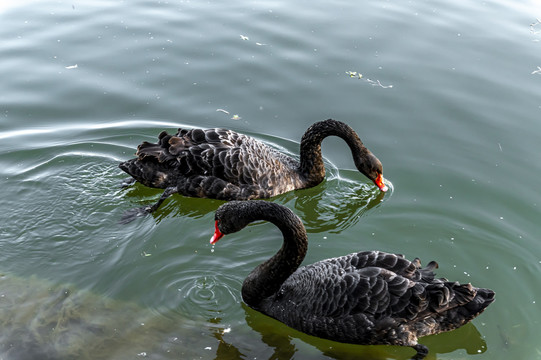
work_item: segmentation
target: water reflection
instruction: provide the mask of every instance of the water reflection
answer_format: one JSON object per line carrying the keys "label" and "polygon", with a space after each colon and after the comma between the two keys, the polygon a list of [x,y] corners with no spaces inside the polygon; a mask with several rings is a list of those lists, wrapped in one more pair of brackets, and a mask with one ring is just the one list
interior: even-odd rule
{"label": "water reflection", "polygon": [[221,322],[221,318],[209,319],[209,323],[218,325],[212,330],[213,337],[218,340],[218,346],[216,350],[216,355],[215,360],[237,360],[244,359],[247,357],[242,353],[233,345],[229,343],[224,340],[223,335],[231,329],[219,326]]}
{"label": "water reflection", "polygon": [[150,214],[146,213],[138,216],[133,216],[134,212],[143,207],[154,204],[164,191],[160,189],[152,189],[138,183],[135,184],[123,190],[122,196],[131,208],[124,210],[122,215],[118,217],[118,221],[122,224],[130,223],[138,217],[147,216],[152,216],[158,225],[164,218],[173,217],[189,217],[197,219],[215,211],[224,201],[212,199],[191,198],[176,194],[171,196],[155,211]]}
{"label": "water reflection", "polygon": [[302,190],[297,192],[297,197],[290,206],[296,209],[297,214],[301,217],[308,233],[318,233],[322,232],[339,233],[356,224],[366,212],[382,203],[386,195],[370,184],[364,183],[358,183],[342,178],[335,178],[324,182],[320,185],[314,188]]}
{"label": "water reflection", "polygon": [[[261,335],[261,340],[272,349],[273,355],[268,359],[285,360],[300,358],[299,354],[295,355],[298,351],[292,341],[295,337],[318,349],[320,353],[330,358],[340,360],[357,360],[368,359],[372,360],[399,359],[410,359],[413,354],[413,350],[407,347],[391,346],[369,346],[345,344],[322,339],[307,335],[290,328],[269,317],[258,312],[243,304],[247,324],[255,331]],[[477,354],[484,353],[487,349],[486,342],[473,323],[469,323],[459,329],[449,332],[422,338],[420,342],[429,348],[429,353],[426,359],[437,359],[439,354],[451,353],[460,350],[465,350],[467,354]]]}
{"label": "water reflection", "polygon": [[[356,224],[366,212],[380,205],[384,200],[392,195],[392,184],[389,186],[391,190],[387,194],[380,191],[371,184],[360,182],[336,176],[313,188],[298,190],[283,194],[268,200],[280,203],[292,209],[301,217],[308,233],[318,233],[322,232],[339,233]],[[199,218],[213,212],[224,202],[219,200],[191,198],[175,194],[165,201],[159,209],[151,214],[157,223],[168,217],[185,217]],[[161,194],[161,190],[151,189],[139,184],[126,189],[124,195],[132,205],[137,204],[143,206],[153,203]],[[130,209],[122,216],[120,223],[124,222],[124,218],[129,215]],[[348,174],[348,170],[342,172]]]}

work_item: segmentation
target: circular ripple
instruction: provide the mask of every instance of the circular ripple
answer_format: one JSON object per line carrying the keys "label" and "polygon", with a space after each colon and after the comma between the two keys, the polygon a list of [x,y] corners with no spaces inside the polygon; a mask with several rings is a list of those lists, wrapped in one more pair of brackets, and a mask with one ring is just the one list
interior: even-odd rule
{"label": "circular ripple", "polygon": [[208,318],[219,313],[225,312],[235,307],[241,302],[240,292],[242,284],[242,279],[222,274],[203,274],[199,272],[186,273],[184,272],[180,278],[169,286],[176,288],[178,295],[176,299],[177,303],[176,310],[184,314],[199,315]]}

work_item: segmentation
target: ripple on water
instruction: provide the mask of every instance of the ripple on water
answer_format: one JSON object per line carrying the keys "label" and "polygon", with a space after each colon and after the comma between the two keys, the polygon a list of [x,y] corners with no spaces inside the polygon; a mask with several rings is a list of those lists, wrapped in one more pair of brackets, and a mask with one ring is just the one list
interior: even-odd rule
{"label": "ripple on water", "polygon": [[240,291],[242,284],[242,279],[222,273],[206,273],[199,271],[183,271],[181,275],[168,285],[174,287],[177,292],[177,302],[176,311],[182,314],[189,314],[194,317],[208,319],[232,312],[236,312],[240,310],[239,304],[242,300],[240,295]]}
{"label": "ripple on water", "polygon": [[390,190],[384,194],[371,183],[367,183],[362,174],[352,170],[339,170],[330,168],[328,178],[321,184],[313,188],[307,189],[284,195],[284,205],[295,209],[305,225],[307,232],[312,233],[326,232],[333,233],[339,233],[357,224],[366,213],[379,206],[392,195],[393,189],[392,182],[385,180]]}

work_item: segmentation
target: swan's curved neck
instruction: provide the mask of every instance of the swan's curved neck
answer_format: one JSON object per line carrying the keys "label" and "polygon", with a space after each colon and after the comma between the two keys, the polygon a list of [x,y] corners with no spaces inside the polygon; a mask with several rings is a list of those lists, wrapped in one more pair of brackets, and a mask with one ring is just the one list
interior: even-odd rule
{"label": "swan's curved neck", "polygon": [[331,136],[337,136],[343,139],[347,143],[351,150],[357,168],[359,168],[361,160],[369,151],[363,144],[358,136],[352,128],[346,124],[335,120],[330,119],[313,124],[305,133],[302,138],[300,148],[300,165],[299,172],[303,175],[307,182],[307,186],[314,186],[320,183],[325,178],[325,169],[321,151],[321,144],[324,138]]}
{"label": "swan's curved neck", "polygon": [[290,210],[286,208],[282,208],[272,207],[272,209],[263,209],[257,210],[249,216],[254,220],[263,220],[271,222],[279,228],[283,235],[283,244],[279,251],[268,260],[254,268],[244,281],[242,288],[242,296],[245,303],[256,309],[261,301],[276,293],[282,284],[299,266],[306,255],[308,243],[305,229],[300,219]]}

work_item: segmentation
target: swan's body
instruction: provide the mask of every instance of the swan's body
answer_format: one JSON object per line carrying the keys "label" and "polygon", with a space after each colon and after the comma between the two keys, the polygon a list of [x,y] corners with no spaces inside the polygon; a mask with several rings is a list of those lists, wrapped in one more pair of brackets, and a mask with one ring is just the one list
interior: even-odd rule
{"label": "swan's body", "polygon": [[156,205],[145,208],[145,212],[153,212],[169,196],[174,193],[179,193],[185,196],[221,199],[222,200],[245,200],[272,197],[292,190],[313,187],[324,180],[325,170],[321,152],[321,142],[325,137],[333,135],[343,138],[350,147],[356,167],[379,187],[383,191],[388,190],[383,181],[381,163],[363,144],[355,132],[347,124],[330,119],[313,124],[302,137],[300,148],[300,162],[251,137],[224,129],[179,129],[176,135],[170,135],[165,132],[160,133],[157,145],[144,141],[138,148],[136,158],[120,163],[119,167],[132,176],[133,180],[150,187],[166,189]]}
{"label": "swan's body", "polygon": [[307,334],[341,342],[357,344],[384,344],[410,346],[417,350],[416,360],[423,358],[429,350],[416,342],[419,337],[456,329],[480,314],[495,299],[493,291],[436,278],[432,270],[438,266],[435,262],[430,262],[426,268],[421,268],[419,260],[409,261],[402,256],[378,251],[366,251],[321,261],[299,268],[307,249],[307,236],[301,221],[292,211],[280,205],[263,201],[235,202],[222,205],[216,212],[216,231],[210,243],[215,243],[225,234],[238,231],[251,222],[258,220],[267,220],[279,227],[284,237],[283,245],[276,255],[254,269],[245,280],[242,287],[242,296],[247,305]]}

